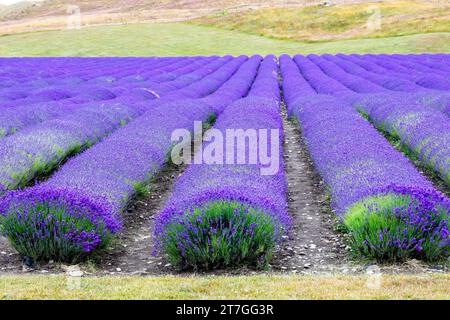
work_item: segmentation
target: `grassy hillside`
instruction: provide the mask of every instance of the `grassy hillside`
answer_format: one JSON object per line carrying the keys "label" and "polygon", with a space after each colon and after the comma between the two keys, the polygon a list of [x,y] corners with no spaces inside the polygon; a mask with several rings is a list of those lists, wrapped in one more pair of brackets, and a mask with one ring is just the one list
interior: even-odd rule
{"label": "grassy hillside", "polygon": [[[285,0],[222,0],[219,2],[216,0],[129,0],[126,1],[122,0],[47,0],[34,3],[30,1],[18,3],[14,5],[10,5],[4,13],[3,17],[9,19],[25,19],[35,17],[39,17],[61,15],[66,15],[67,5],[75,5],[80,7],[81,11],[86,13],[99,12],[125,12],[145,10],[166,9],[187,9],[194,10],[198,9],[207,10],[211,8],[230,8],[245,4],[251,5],[257,7],[271,5],[278,6],[285,3]],[[304,0],[295,0],[291,3],[298,3],[299,5],[312,1]],[[346,0],[343,2],[350,2],[353,0]]]}
{"label": "grassy hillside", "polygon": [[[271,1],[265,0],[249,0],[246,8],[239,6],[244,0],[226,0],[223,5],[232,8],[211,16],[211,10],[217,12],[217,2],[210,0],[187,0],[183,1],[163,0],[131,0],[127,2],[120,0],[76,0],[47,0],[24,11],[14,19],[0,22],[0,35],[0,56],[88,56],[201,55],[289,53],[393,53],[450,52],[450,6],[436,6],[445,1],[392,1],[373,4],[347,4],[353,0],[344,0],[345,4],[330,6],[283,7],[283,2],[291,6],[304,0],[294,1],[274,0],[271,8],[263,8]],[[66,30],[67,15],[64,11],[68,2],[80,5],[82,30]],[[194,15],[206,13],[210,15],[185,22],[154,23],[160,19],[171,21],[173,15],[182,20]],[[367,28],[367,21],[371,21],[374,13],[381,18],[381,28]],[[375,9],[367,10],[374,4],[379,9]],[[152,23],[141,23],[153,18]],[[30,30],[42,30],[38,32],[24,32]],[[110,9],[105,10],[107,1]],[[42,29],[58,29],[52,31]]]}
{"label": "grassy hillside", "polygon": [[[378,3],[369,1],[365,4],[360,4],[329,6],[316,5],[299,8],[278,8],[262,9],[237,13],[225,11],[215,15],[192,20],[191,23],[206,26],[213,26],[224,29],[241,31],[246,33],[273,38],[303,41],[325,41],[341,39],[353,39],[379,37],[386,37],[433,32],[450,32],[450,5],[444,1],[401,1]],[[379,17],[380,25],[376,24]]]}
{"label": "grassy hillside", "polygon": [[[319,3],[320,0],[225,0],[218,1],[214,0],[106,0],[46,0],[34,3],[23,2],[0,9],[0,35],[47,30],[56,30],[66,28],[68,17],[73,10],[74,6],[78,7],[82,26],[88,26],[114,24],[178,22],[184,21],[221,12],[225,8],[234,12],[239,12],[270,7],[285,7],[287,2],[291,6],[302,6],[306,3],[310,4]],[[362,0],[339,0],[346,3]]]}
{"label": "grassy hillside", "polygon": [[39,7],[44,3],[42,2],[25,1],[22,1],[8,5],[4,5],[0,4],[0,21],[4,21],[6,19],[14,19],[18,16],[22,15],[26,15],[29,12]]}
{"label": "grassy hillside", "polygon": [[[182,0],[47,0],[34,3],[24,2],[0,10],[0,35],[47,30],[65,29],[73,6],[77,6],[81,15],[81,26],[140,23],[159,23],[192,21],[193,24],[211,26],[274,38],[307,41],[314,41],[391,36],[431,32],[449,32],[450,4],[447,0],[349,0],[329,1],[338,5],[324,6],[322,0]],[[367,30],[367,22],[381,17],[381,29]]]}
{"label": "grassy hillside", "polygon": [[171,56],[186,55],[262,54],[301,53],[349,53],[353,52],[364,53],[389,53],[450,52],[450,33],[439,33],[375,39],[351,40],[346,40],[322,43],[305,43],[267,38],[238,32],[178,23],[172,24],[143,24],[93,27],[76,30],[47,31],[4,36],[0,37],[0,56],[136,56],[159,55]]}

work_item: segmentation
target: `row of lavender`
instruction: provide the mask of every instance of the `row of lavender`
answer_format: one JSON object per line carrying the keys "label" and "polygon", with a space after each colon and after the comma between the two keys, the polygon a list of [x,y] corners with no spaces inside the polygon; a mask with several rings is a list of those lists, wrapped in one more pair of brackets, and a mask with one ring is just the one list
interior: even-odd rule
{"label": "row of lavender", "polygon": [[212,113],[219,113],[228,104],[244,95],[255,77],[261,58],[256,56],[251,58],[241,57],[233,59],[201,80],[174,92],[154,103],[147,112],[107,137],[80,155],[69,160],[58,172],[45,182],[23,191],[9,192],[3,198],[1,205],[3,216],[3,232],[19,252],[36,259],[76,260],[105,247],[113,235],[122,229],[121,212],[133,196],[159,172],[167,160],[167,155],[172,147],[171,132],[179,128],[191,129],[193,121],[207,120]]}
{"label": "row of lavender", "polygon": [[[210,137],[196,155],[203,154],[202,150],[213,150],[220,154],[213,158],[213,162],[191,165],[181,177],[176,181],[173,193],[166,206],[157,218],[155,230],[157,249],[167,253],[172,262],[184,268],[202,268],[206,269],[223,268],[250,265],[261,267],[267,265],[277,244],[288,231],[291,223],[286,204],[286,182],[280,140],[284,139],[280,109],[280,97],[276,57],[268,55],[262,63],[252,88],[246,97],[231,104],[219,116],[213,129],[205,134]],[[220,145],[216,148],[217,141],[230,136],[229,132],[234,129],[243,130],[251,141],[253,131],[254,142],[258,147],[249,145],[241,149],[238,145],[227,145],[226,150]],[[268,155],[281,162],[276,163],[271,174],[265,175],[261,172],[269,165],[264,159]],[[255,155],[256,148],[261,150],[264,145],[267,151],[252,162],[248,160]],[[264,136],[260,131],[268,129],[272,130]],[[240,157],[245,160],[241,163],[236,159]]]}
{"label": "row of lavender", "polygon": [[[323,57],[313,56],[309,58],[326,74],[356,92],[368,94],[354,100],[356,107],[369,118],[371,122],[381,130],[398,139],[405,148],[425,166],[436,173],[446,184],[450,186],[450,123],[448,117],[450,113],[450,74],[443,72],[433,71],[433,75],[425,75],[421,72],[416,71],[408,64],[410,72],[406,74],[401,74],[394,70],[401,69],[396,63],[387,64],[388,59],[382,60],[381,64],[388,65],[384,69],[369,59],[350,58],[342,59],[329,55]],[[382,77],[396,79],[384,82],[383,88],[372,80],[381,77],[368,70],[376,70],[380,73],[385,71]],[[357,61],[359,68],[366,67],[365,72],[354,72],[359,69],[353,61]],[[432,89],[420,87],[425,81]],[[410,80],[404,80],[399,77],[402,75]],[[395,91],[407,92],[400,94]]]}
{"label": "row of lavender", "polygon": [[[298,120],[315,166],[327,185],[331,194],[332,206],[350,231],[354,252],[373,258],[394,260],[411,257],[432,260],[447,256],[450,248],[450,236],[448,222],[450,207],[450,200],[434,189],[432,183],[422,176],[412,163],[401,153],[394,149],[388,141],[357,112],[362,100],[376,108],[381,100],[373,101],[374,97],[384,97],[384,101],[395,104],[391,95],[394,89],[407,91],[417,89],[415,82],[406,79],[410,74],[402,78],[396,76],[393,82],[383,80],[383,76],[365,71],[357,76],[344,70],[345,63],[330,63],[338,58],[331,56],[320,57],[312,55],[308,57],[296,56],[293,61],[289,56],[282,56],[280,61],[283,78],[283,89],[290,114]],[[395,114],[401,117],[402,113],[392,106],[384,109],[385,113]],[[435,139],[435,146],[440,144],[448,149],[450,141]],[[434,136],[450,134],[448,126],[442,131],[434,131]],[[422,109],[431,114],[439,112],[421,104]],[[407,120],[409,111],[406,107],[403,111]],[[416,102],[411,105],[411,110],[420,103]]]}

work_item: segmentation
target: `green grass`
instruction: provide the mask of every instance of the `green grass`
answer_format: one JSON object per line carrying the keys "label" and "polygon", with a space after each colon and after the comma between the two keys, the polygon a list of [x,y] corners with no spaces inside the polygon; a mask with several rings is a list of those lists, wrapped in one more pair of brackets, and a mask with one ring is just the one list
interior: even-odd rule
{"label": "green grass", "polygon": [[142,24],[92,27],[75,30],[46,31],[12,35],[0,37],[0,56],[151,56],[212,55],[268,54],[327,53],[394,53],[450,52],[450,33],[438,33],[422,34],[398,37],[352,40],[346,40],[322,43],[305,43],[293,41],[271,39],[254,35],[250,35],[235,31],[222,30],[215,28],[198,26],[180,23],[172,24]]}
{"label": "green grass", "polygon": [[156,277],[96,277],[78,278],[61,276],[0,276],[0,299],[134,299],[286,299],[450,299],[450,274],[436,275],[424,274],[422,275],[380,275],[379,288],[372,285],[377,280],[367,276],[348,276],[343,275],[327,276],[298,276],[264,275],[229,277],[225,276],[187,277],[166,276]]}

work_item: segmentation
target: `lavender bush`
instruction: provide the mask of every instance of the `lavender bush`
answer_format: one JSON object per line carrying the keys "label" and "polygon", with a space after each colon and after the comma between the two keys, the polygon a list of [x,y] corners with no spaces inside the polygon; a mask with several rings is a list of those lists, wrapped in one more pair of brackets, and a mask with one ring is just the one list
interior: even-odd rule
{"label": "lavender bush", "polygon": [[104,199],[88,197],[81,191],[40,187],[21,192],[13,191],[0,200],[0,230],[2,234],[9,238],[14,248],[22,254],[35,260],[48,260],[63,261],[75,263],[84,257],[108,245],[114,233],[118,232],[121,228],[120,219],[111,215],[109,205]]}
{"label": "lavender bush", "polygon": [[411,258],[433,261],[449,256],[450,246],[449,216],[450,208],[450,201],[441,194],[432,190],[424,190],[420,188],[388,185],[376,192],[376,196],[369,197],[359,202],[348,211],[345,222],[351,233],[351,244],[355,252],[372,259],[393,261]]}
{"label": "lavender bush", "polygon": [[442,112],[443,113],[450,117],[450,93],[444,94],[427,94],[419,93],[415,95],[414,103],[415,102],[419,104],[427,106]]}

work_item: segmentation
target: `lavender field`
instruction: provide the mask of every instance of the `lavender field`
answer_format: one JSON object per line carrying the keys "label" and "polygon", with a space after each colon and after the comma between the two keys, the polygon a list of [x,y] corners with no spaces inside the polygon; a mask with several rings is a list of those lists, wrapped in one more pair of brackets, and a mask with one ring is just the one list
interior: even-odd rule
{"label": "lavender field", "polygon": [[[137,272],[160,270],[209,270],[242,268],[284,270],[330,264],[343,259],[396,263],[414,259],[434,264],[448,259],[450,251],[450,55],[446,54],[313,55],[245,56],[110,58],[0,58],[0,270],[15,271],[22,262],[31,268],[51,262],[72,263],[95,261],[101,268]],[[198,140],[178,145],[174,135],[181,138],[196,136]],[[183,162],[177,163],[174,154],[181,149]],[[288,260],[296,261],[287,267],[283,263]],[[231,130],[237,138],[228,140]],[[120,261],[134,260],[131,266]],[[324,245],[316,252],[317,243]]]}

